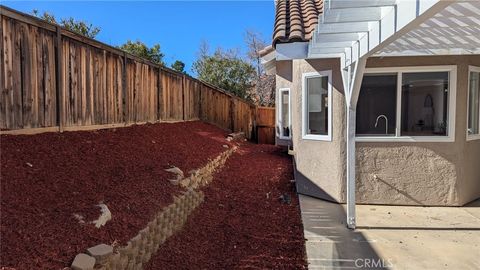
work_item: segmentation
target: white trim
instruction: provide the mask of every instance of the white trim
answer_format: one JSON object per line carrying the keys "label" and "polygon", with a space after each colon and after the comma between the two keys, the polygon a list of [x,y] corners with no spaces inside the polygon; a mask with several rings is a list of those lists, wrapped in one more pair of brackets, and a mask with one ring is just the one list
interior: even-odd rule
{"label": "white trim", "polygon": [[[333,105],[332,98],[333,100],[332,93],[332,70],[325,70],[327,71],[312,72],[306,73],[302,73],[302,139],[309,140],[332,141],[332,103]],[[328,130],[327,135],[319,135],[307,134],[306,130],[308,125],[306,117],[307,113],[306,98],[306,79],[314,77],[327,77],[328,79]]]}
{"label": "white trim", "polygon": [[[279,91],[279,103],[280,105],[278,111],[279,112],[278,117],[278,126],[280,127],[278,137],[283,140],[291,140],[292,129],[291,114],[291,93],[290,88],[280,88]],[[288,110],[289,130],[289,136],[283,136],[283,131],[282,133],[283,124],[282,126],[283,120],[282,116],[283,114],[282,108],[283,106],[282,96],[282,92],[288,92]]]}
{"label": "white trim", "polygon": [[[469,110],[468,112],[470,89],[470,78],[471,72],[476,72],[480,73],[480,67],[474,66],[469,65],[468,70],[468,75],[467,98],[467,102],[466,104],[467,114],[466,136],[466,140],[469,141],[476,140],[480,140],[480,116],[479,119],[479,133],[477,134],[468,134]],[[480,111],[480,107],[479,105],[479,109]]]}
{"label": "white trim", "polygon": [[[457,70],[457,65],[444,65],[442,66],[429,66],[395,67],[373,68],[366,68],[364,74],[372,74],[397,73],[397,100],[396,123],[396,136],[356,136],[356,141],[361,142],[455,142],[455,124],[456,102]],[[403,73],[416,73],[424,72],[449,72],[449,91],[447,108],[448,112],[447,120],[448,124],[448,129],[447,136],[401,136],[401,105],[402,77]]]}
{"label": "white trim", "polygon": [[[397,88],[396,93],[397,91],[396,100],[396,123],[401,123],[401,105],[402,93],[401,89],[402,81],[402,77],[403,73],[402,72],[398,72],[397,74]],[[396,124],[395,129],[395,137],[401,137],[401,125]],[[399,88],[398,86],[400,86],[400,90],[399,92]]]}
{"label": "white trim", "polygon": [[307,58],[308,50],[308,42],[294,42],[292,43],[281,43],[276,45],[275,52],[276,52],[275,56],[277,61],[286,60],[300,59],[304,59]]}
{"label": "white trim", "polygon": [[480,140],[480,134],[472,134],[470,135],[467,136],[467,141]]}
{"label": "white trim", "polygon": [[454,139],[449,137],[450,136],[402,136],[398,137],[394,136],[386,137],[388,136],[381,136],[377,137],[371,136],[356,136],[356,141],[359,142],[454,142]]}

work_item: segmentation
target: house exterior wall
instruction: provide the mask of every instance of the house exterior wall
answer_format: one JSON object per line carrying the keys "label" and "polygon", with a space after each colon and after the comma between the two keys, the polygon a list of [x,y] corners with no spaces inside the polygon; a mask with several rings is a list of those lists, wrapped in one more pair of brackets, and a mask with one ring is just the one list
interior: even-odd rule
{"label": "house exterior wall", "polygon": [[[293,88],[292,87],[292,61],[276,61],[276,87],[275,104],[281,104],[280,98],[279,89],[286,88],[290,88],[290,95],[292,95]],[[292,145],[291,140],[286,140],[279,137],[280,130],[277,124],[275,129],[276,135],[276,145]],[[279,108],[277,107],[275,111],[275,123],[279,123]],[[292,98],[290,102],[293,102]],[[290,106],[290,111],[292,108]]]}
{"label": "house exterior wall", "polygon": [[[357,168],[357,199],[358,203],[375,204],[416,205],[462,205],[480,197],[480,140],[466,141],[468,77],[468,65],[480,66],[480,55],[470,56],[409,57],[370,58],[367,63],[367,68],[380,67],[451,65],[457,65],[455,129],[455,142],[357,142],[356,150]],[[284,61],[277,63],[277,89],[285,87],[291,89],[292,131],[292,141],[295,153],[295,162],[297,170],[297,187],[301,193],[339,202],[345,202],[346,150],[346,118],[343,88],[338,59],[329,60],[302,60]],[[315,141],[302,139],[302,73],[332,69],[333,98],[332,115],[332,141]]]}
{"label": "house exterior wall", "polygon": [[[290,88],[291,97],[292,141],[295,154],[295,161],[297,174],[295,179],[302,178],[297,187],[301,193],[314,196],[318,196],[333,201],[342,201],[344,194],[344,187],[341,183],[345,177],[345,133],[343,121],[345,117],[345,107],[341,75],[339,71],[339,59],[333,59],[331,60],[304,60],[282,61],[277,63],[276,72],[277,70],[277,89],[284,88]],[[332,94],[333,99],[332,108],[332,141],[326,141],[306,140],[302,139],[302,74],[310,72],[321,71],[324,70],[332,70]]]}
{"label": "house exterior wall", "polygon": [[455,141],[431,143],[415,142],[406,143],[390,142],[383,143],[363,142],[357,142],[357,179],[358,201],[362,203],[421,205],[462,205],[480,197],[480,140],[472,141],[466,141],[468,78],[468,65],[480,66],[480,55],[470,56],[407,57],[374,58],[367,60],[367,68],[372,67],[426,66],[439,65],[457,65],[455,129]]}

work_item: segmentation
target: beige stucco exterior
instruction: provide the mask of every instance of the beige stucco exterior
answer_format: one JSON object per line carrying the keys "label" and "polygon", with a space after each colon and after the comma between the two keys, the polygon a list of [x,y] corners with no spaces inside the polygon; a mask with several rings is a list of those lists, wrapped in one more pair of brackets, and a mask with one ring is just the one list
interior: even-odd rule
{"label": "beige stucco exterior", "polygon": [[[455,142],[357,142],[356,166],[357,192],[358,203],[375,204],[416,205],[462,205],[480,197],[480,140],[467,141],[466,135],[467,115],[468,65],[480,66],[480,55],[468,56],[412,57],[370,58],[367,63],[367,68],[386,67],[457,65],[456,92],[455,125]],[[277,78],[277,89],[290,87],[292,119],[292,142],[295,153],[295,160],[297,171],[297,177],[299,192],[340,202],[345,202],[346,164],[346,118],[343,88],[338,59],[306,60],[299,59],[291,61],[278,61],[276,66]],[[332,109],[332,141],[302,140],[302,73],[332,69],[333,102]],[[280,145],[286,141],[277,140]]]}

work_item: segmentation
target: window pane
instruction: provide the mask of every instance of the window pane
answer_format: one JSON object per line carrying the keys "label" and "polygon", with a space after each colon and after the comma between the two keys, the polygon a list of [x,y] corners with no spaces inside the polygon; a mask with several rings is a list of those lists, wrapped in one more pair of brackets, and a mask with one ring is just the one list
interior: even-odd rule
{"label": "window pane", "polygon": [[360,136],[373,136],[377,135],[386,136],[394,136],[396,129],[396,106],[397,78],[397,74],[389,75],[367,75],[363,78],[357,106],[356,127],[356,134]]}
{"label": "window pane", "polygon": [[282,91],[281,94],[281,111],[282,113],[281,118],[282,133],[281,135],[285,137],[289,137],[290,136],[290,132],[289,111],[289,91]]}
{"label": "window pane", "polygon": [[307,91],[306,95],[307,103],[307,127],[306,134],[323,135],[328,135],[328,77],[313,77],[311,78],[307,78],[306,82],[307,86]]}
{"label": "window pane", "polygon": [[443,136],[447,135],[448,95],[449,84],[448,80],[449,76],[449,72],[426,72],[424,73],[404,73],[402,81],[402,112],[401,116],[402,122],[402,135],[409,136]]}
{"label": "window pane", "polygon": [[468,134],[479,134],[479,124],[480,102],[480,72],[471,72],[470,75],[469,101],[468,108]]}

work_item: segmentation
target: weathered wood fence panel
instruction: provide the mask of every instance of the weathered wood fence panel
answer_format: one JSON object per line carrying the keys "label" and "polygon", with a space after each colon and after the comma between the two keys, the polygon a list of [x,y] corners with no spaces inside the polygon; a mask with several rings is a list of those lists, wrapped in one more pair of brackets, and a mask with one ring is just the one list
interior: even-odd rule
{"label": "weathered wood fence panel", "polygon": [[200,108],[201,110],[200,101],[200,93],[203,85],[199,82],[194,80],[190,80],[185,76],[184,94],[185,110],[185,120],[191,120],[200,119]]}
{"label": "weathered wood fence panel", "polygon": [[162,78],[163,100],[163,104],[161,104],[163,113],[161,120],[183,120],[183,106],[184,106],[182,98],[183,86],[183,77],[176,73],[166,70],[161,71]]}
{"label": "weathered wood fence panel", "polygon": [[256,130],[257,138],[258,143],[269,144],[275,144],[275,108],[267,107],[258,107],[257,110],[256,120],[257,120]]}
{"label": "weathered wood fence panel", "polygon": [[183,74],[147,61],[110,46],[74,33],[26,14],[1,6],[1,56],[0,128],[4,134],[16,130],[29,130],[47,128],[56,128],[60,131],[109,126],[118,126],[149,122],[193,120],[200,119],[233,131],[243,131],[250,139],[255,125],[256,107],[250,103],[213,86]]}
{"label": "weathered wood fence panel", "polygon": [[45,127],[56,125],[56,104],[55,65],[55,49],[54,45],[55,39],[54,33],[13,19],[2,16],[1,24],[2,28],[2,93],[0,101],[1,118],[0,123],[0,129],[16,129]]}
{"label": "weathered wood fence panel", "polygon": [[235,98],[234,104],[234,108],[233,112],[234,118],[234,125],[233,130],[244,132],[249,139],[253,136],[252,132],[254,131],[254,124],[255,126],[254,120],[256,117],[256,107],[250,104],[242,102]]}

